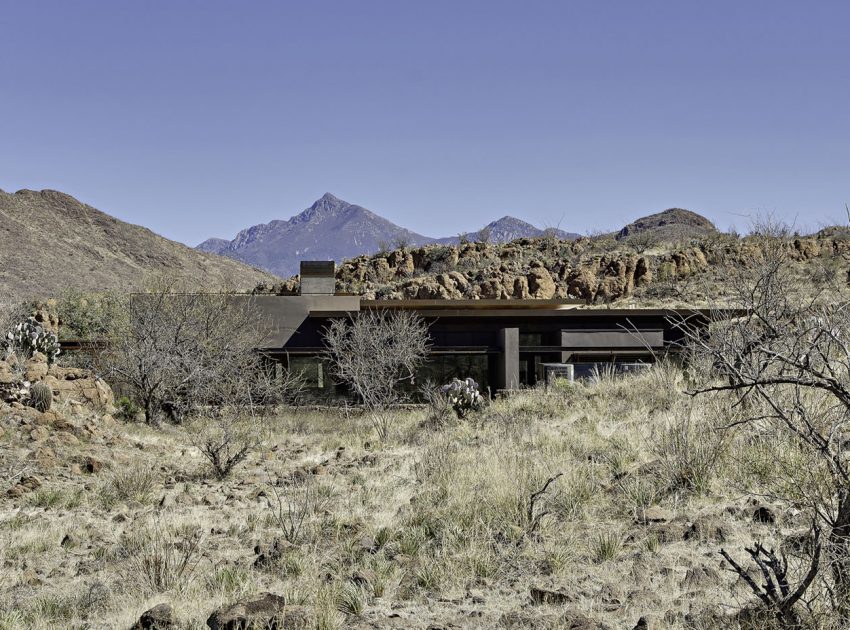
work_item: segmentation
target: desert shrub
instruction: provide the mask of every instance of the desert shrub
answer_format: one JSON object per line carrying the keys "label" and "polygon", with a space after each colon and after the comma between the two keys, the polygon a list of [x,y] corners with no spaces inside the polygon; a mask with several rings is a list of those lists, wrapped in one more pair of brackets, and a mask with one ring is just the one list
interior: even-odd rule
{"label": "desert shrub", "polygon": [[428,326],[418,314],[408,311],[393,312],[381,311],[368,311],[347,319],[334,319],[324,332],[328,358],[331,364],[334,376],[351,387],[369,413],[379,438],[384,440],[388,437],[394,418],[391,408],[407,398],[400,384],[412,381],[416,369],[424,360],[429,348]]}
{"label": "desert shrub", "polygon": [[140,531],[134,552],[127,563],[128,577],[148,588],[152,592],[159,593],[171,590],[184,590],[188,585],[201,558],[202,532],[200,528],[169,528],[157,523]]}
{"label": "desert shrub", "polygon": [[263,388],[269,379],[263,358],[255,352],[264,339],[263,323],[252,297],[181,292],[181,287],[173,282],[165,281],[151,287],[146,293],[133,295],[122,301],[118,324],[110,334],[109,345],[103,349],[101,361],[115,381],[125,388],[143,408],[146,422],[155,424],[165,417],[175,422],[183,421],[194,408],[241,404],[241,399],[234,400],[234,388],[241,395],[247,390],[246,383],[254,378]]}
{"label": "desert shrub", "polygon": [[623,536],[618,532],[601,532],[593,538],[591,546],[591,555],[594,561],[599,562],[604,562],[614,560],[621,554],[623,547]]}
{"label": "desert shrub", "polygon": [[362,614],[365,610],[368,602],[368,593],[365,588],[351,582],[347,582],[340,587],[337,593],[336,603],[337,609],[344,614],[357,616]]}
{"label": "desert shrub", "polygon": [[682,490],[702,494],[707,491],[728,448],[729,437],[727,433],[717,430],[703,418],[695,419],[693,409],[689,409],[680,415],[668,416],[666,423],[660,430],[656,429],[652,437],[652,450],[659,460],[662,473],[671,491]]}
{"label": "desert shrub", "polygon": [[60,323],[60,336],[65,339],[95,340],[109,337],[118,325],[123,312],[121,298],[113,293],[87,293],[74,289],[69,289],[57,300],[57,307]]}
{"label": "desert shrub", "polygon": [[119,502],[134,501],[143,504],[149,503],[159,483],[159,479],[155,471],[143,466],[136,465],[134,466],[116,468],[106,480],[99,490],[98,496],[102,505],[109,507]]}
{"label": "desert shrub", "polygon": [[251,409],[237,408],[229,408],[221,410],[212,410],[208,413],[195,415],[187,428],[190,439],[195,446],[208,461],[217,477],[224,480],[235,467],[245,460],[249,454],[261,446],[266,438],[267,430],[262,421]]}
{"label": "desert shrub", "polygon": [[483,405],[484,400],[479,391],[478,385],[471,377],[463,380],[455,378],[451,383],[444,385],[441,389],[458,418],[461,418],[471,411],[478,409]]}
{"label": "desert shrub", "polygon": [[114,415],[118,418],[125,421],[132,421],[136,419],[143,409],[134,401],[130,397],[122,396],[116,402],[117,413]]}
{"label": "desert shrub", "polygon": [[326,510],[332,503],[334,496],[332,488],[319,484],[313,475],[302,477],[293,475],[280,487],[273,483],[269,484],[269,491],[266,495],[267,505],[269,509],[272,522],[276,524],[284,538],[291,544],[298,544],[306,535],[312,518]]}
{"label": "desert shrub", "polygon": [[426,424],[433,427],[442,427],[448,425],[456,416],[447,396],[442,390],[442,387],[427,383],[421,390],[421,394],[428,407],[428,412],[426,420]]}

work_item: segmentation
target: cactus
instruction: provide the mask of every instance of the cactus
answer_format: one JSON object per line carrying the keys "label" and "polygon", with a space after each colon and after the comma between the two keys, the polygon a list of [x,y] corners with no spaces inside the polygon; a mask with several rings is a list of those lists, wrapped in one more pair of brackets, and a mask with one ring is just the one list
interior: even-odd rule
{"label": "cactus", "polygon": [[6,342],[16,353],[21,352],[24,360],[32,357],[35,352],[39,352],[45,355],[49,363],[53,363],[56,357],[60,352],[60,346],[57,336],[47,330],[34,318],[30,317],[25,321],[20,323],[6,334]]}
{"label": "cactus", "polygon": [[53,399],[53,393],[51,388],[43,382],[38,382],[33,385],[30,390],[30,406],[43,413],[49,411],[51,407]]}
{"label": "cactus", "polygon": [[466,415],[469,411],[479,408],[483,403],[483,398],[479,392],[477,383],[471,378],[462,380],[455,378],[452,382],[442,387],[441,390],[448,400],[458,417],[461,418]]}

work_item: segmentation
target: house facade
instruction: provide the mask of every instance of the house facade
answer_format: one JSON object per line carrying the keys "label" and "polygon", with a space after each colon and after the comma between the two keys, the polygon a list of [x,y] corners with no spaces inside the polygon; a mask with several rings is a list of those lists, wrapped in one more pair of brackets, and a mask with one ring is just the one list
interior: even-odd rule
{"label": "house facade", "polygon": [[352,317],[369,310],[414,311],[429,325],[431,348],[429,356],[416,377],[418,384],[448,382],[452,377],[476,379],[483,391],[495,392],[535,385],[556,374],[580,378],[601,363],[620,369],[629,369],[654,362],[659,357],[679,349],[684,336],[678,325],[685,319],[692,326],[708,325],[707,312],[695,310],[591,308],[576,300],[367,300],[357,296],[335,294],[332,262],[302,263],[300,295],[288,296],[255,295],[256,305],[271,325],[264,353],[288,367],[302,373],[316,396],[331,398],[345,393],[330,377],[324,354],[323,332],[333,318]]}

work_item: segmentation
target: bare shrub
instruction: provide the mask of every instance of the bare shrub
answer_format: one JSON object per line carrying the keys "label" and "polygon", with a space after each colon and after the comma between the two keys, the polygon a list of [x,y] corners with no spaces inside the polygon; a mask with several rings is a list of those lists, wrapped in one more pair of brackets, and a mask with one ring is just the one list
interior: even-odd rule
{"label": "bare shrub", "polygon": [[173,590],[183,590],[187,587],[200,560],[203,537],[201,530],[196,528],[188,528],[178,529],[157,523],[138,532],[134,547],[128,563],[128,576],[135,581],[140,582],[151,591],[157,593]]}
{"label": "bare shrub", "polygon": [[195,404],[225,404],[229,388],[224,385],[236,375],[241,379],[250,374],[258,373],[263,359],[255,353],[266,334],[262,329],[262,320],[250,297],[219,294],[181,293],[176,282],[166,280],[154,284],[146,293],[131,295],[124,300],[120,320],[116,325],[103,361],[114,377],[129,388],[143,408],[147,423],[154,423],[165,417],[180,422]]}
{"label": "bare shrub", "polygon": [[235,467],[244,461],[250,454],[264,443],[267,431],[261,418],[250,408],[228,406],[223,409],[213,409],[206,413],[200,413],[191,420],[187,428],[190,439],[208,461],[217,477],[224,480]]}
{"label": "bare shrub", "polygon": [[706,423],[705,418],[695,418],[693,409],[689,409],[679,415],[669,416],[665,425],[661,430],[655,430],[652,439],[652,449],[659,462],[663,476],[670,490],[683,490],[703,494],[708,490],[711,481],[716,475],[718,467],[728,447],[728,434],[718,430]]}
{"label": "bare shrub", "polygon": [[315,477],[311,475],[300,477],[292,475],[280,489],[274,482],[269,485],[269,491],[266,495],[267,504],[272,518],[287,541],[292,544],[298,544],[305,535],[311,518],[327,509],[331,503],[333,496],[331,489],[317,483]]}
{"label": "bare shrub", "polygon": [[371,416],[375,428],[381,440],[388,438],[393,419],[392,406],[404,401],[406,396],[399,386],[404,382],[413,382],[416,368],[422,363],[428,351],[429,339],[427,325],[416,313],[408,312],[367,311],[347,319],[339,319],[332,321],[325,331],[325,341],[327,345],[327,355],[331,363],[334,375],[341,381],[349,384]]}
{"label": "bare shrub", "polygon": [[[750,492],[771,497],[807,514],[816,527],[826,534],[816,579],[796,578],[797,583],[820,588],[815,597],[842,616],[850,615],[850,465],[846,447],[850,424],[850,302],[833,299],[841,291],[835,286],[827,299],[821,297],[830,287],[795,286],[789,264],[790,228],[769,220],[757,223],[749,240],[753,259],[735,268],[729,283],[738,312],[716,311],[708,318],[711,333],[706,336],[697,321],[685,319],[677,323],[687,336],[693,352],[714,368],[711,375],[694,384],[692,395],[713,395],[732,399],[724,429],[742,440],[766,440],[780,446],[761,466],[762,487],[749,487]],[[769,605],[784,615],[783,608],[774,602]]]}
{"label": "bare shrub", "polygon": [[457,420],[457,416],[447,395],[443,390],[441,386],[428,382],[421,389],[421,394],[428,408],[428,414],[425,421],[427,425],[436,428],[444,427],[451,424]]}

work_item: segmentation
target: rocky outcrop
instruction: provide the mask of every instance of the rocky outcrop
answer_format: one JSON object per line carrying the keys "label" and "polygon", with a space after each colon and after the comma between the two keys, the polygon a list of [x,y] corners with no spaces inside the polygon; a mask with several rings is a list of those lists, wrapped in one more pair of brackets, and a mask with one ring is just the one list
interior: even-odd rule
{"label": "rocky outcrop", "polygon": [[213,613],[206,622],[208,627],[212,630],[305,630],[312,627],[313,617],[306,608],[299,606],[288,606],[283,596],[270,593],[263,593],[257,598],[242,601],[222,608]]}
{"label": "rocky outcrop", "polygon": [[[36,353],[33,357],[27,360],[23,366],[0,360],[0,399],[7,403],[16,402],[26,402],[27,396],[20,391],[29,389],[35,382],[42,382],[50,387],[56,401],[80,405],[99,410],[110,410],[114,403],[114,395],[109,385],[91,371],[78,368],[65,368],[55,364],[48,364],[46,356]],[[14,396],[10,394],[14,389],[19,393]]]}
{"label": "rocky outcrop", "polygon": [[[664,299],[665,293],[677,297],[676,284],[702,278],[722,287],[734,270],[754,265],[764,260],[766,239],[757,237],[742,238],[718,233],[703,218],[684,216],[678,219],[696,221],[697,233],[704,235],[684,243],[681,239],[650,249],[630,245],[634,231],[620,241],[611,237],[583,238],[571,241],[543,238],[522,238],[506,244],[474,242],[457,245],[430,245],[351,259],[340,265],[336,274],[338,290],[378,299],[579,299],[591,304],[609,304],[649,292],[656,298]],[[839,266],[850,279],[850,231],[825,231],[816,235],[783,240],[789,259],[796,264],[815,264],[825,268]],[[293,278],[268,291],[286,295],[297,291],[297,279]],[[662,223],[676,217],[660,213],[658,229],[684,225],[680,222]]]}

